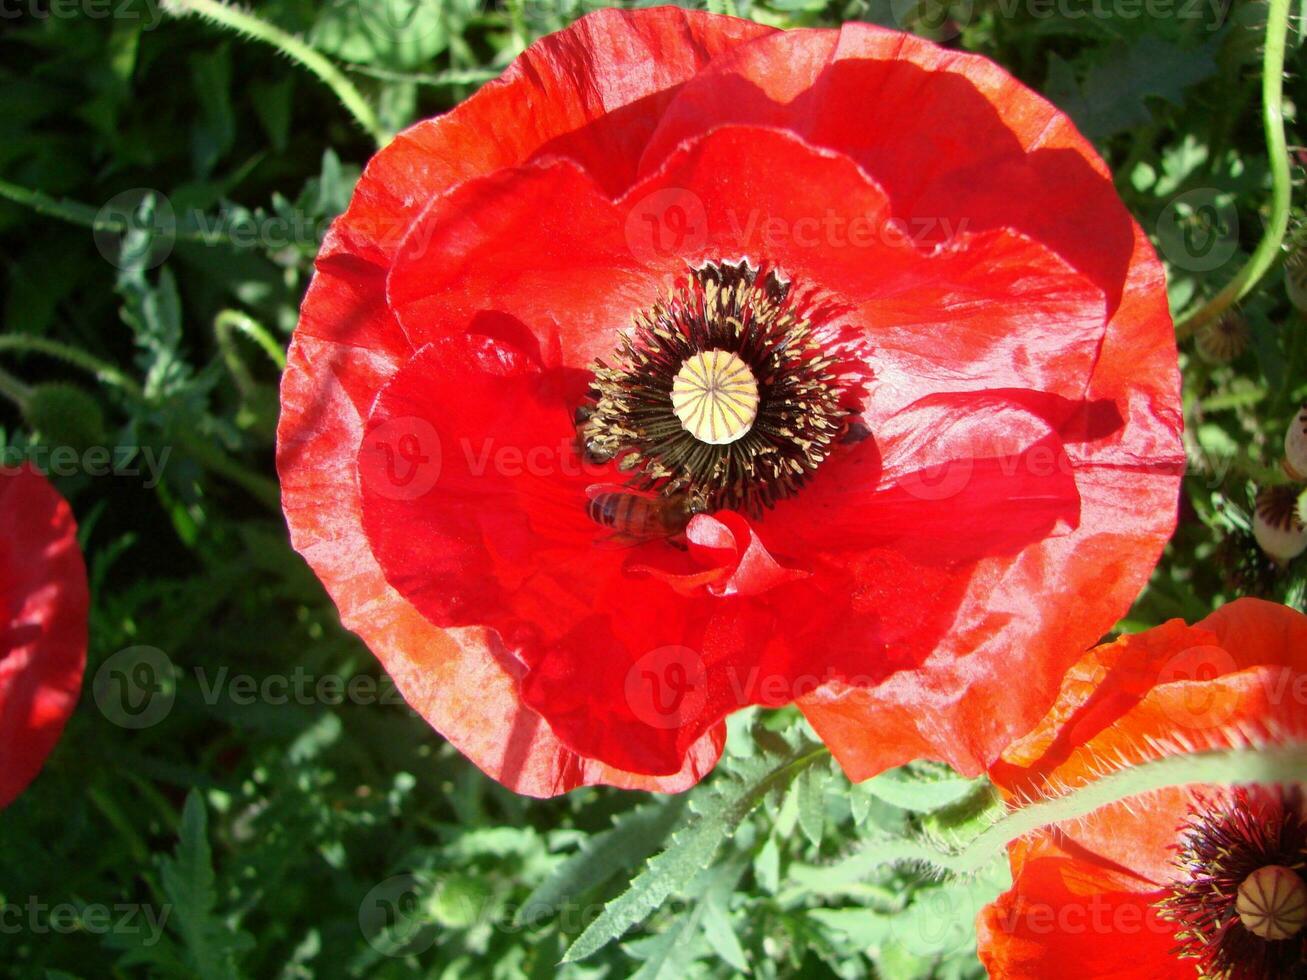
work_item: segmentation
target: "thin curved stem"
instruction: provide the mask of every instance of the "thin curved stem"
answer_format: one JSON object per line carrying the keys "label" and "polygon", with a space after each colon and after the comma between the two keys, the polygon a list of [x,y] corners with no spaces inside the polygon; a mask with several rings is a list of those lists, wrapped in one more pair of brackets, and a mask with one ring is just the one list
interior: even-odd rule
{"label": "thin curved stem", "polygon": [[110,364],[78,349],[46,338],[17,334],[0,335],[0,350],[32,351],[61,360],[90,374],[100,382],[118,387],[135,399],[144,401],[144,391],[135,381]]}
{"label": "thin curved stem", "polygon": [[162,7],[165,11],[179,17],[192,13],[256,40],[272,45],[313,73],[332,90],[342,104],[380,147],[389,142],[391,135],[381,124],[374,110],[353,84],[334,64],[301,40],[273,25],[231,5],[213,0],[165,0]]}
{"label": "thin curved stem", "polygon": [[233,333],[242,334],[255,342],[280,371],[285,369],[286,359],[283,349],[263,326],[243,312],[232,309],[224,309],[214,319],[214,330],[219,348],[230,372],[243,395],[249,395],[255,386],[253,377],[241,357],[233,340]]}
{"label": "thin curved stem", "polygon": [[1271,214],[1266,230],[1254,253],[1231,281],[1216,295],[1181,318],[1176,326],[1177,339],[1183,340],[1222,314],[1251,291],[1276,261],[1288,227],[1291,196],[1291,170],[1285,133],[1282,106],[1284,67],[1290,6],[1290,0],[1269,0],[1262,70],[1263,121],[1272,182]]}
{"label": "thin curved stem", "polygon": [[16,377],[0,369],[0,395],[9,399],[21,410],[25,410],[26,405],[31,394],[31,388]]}

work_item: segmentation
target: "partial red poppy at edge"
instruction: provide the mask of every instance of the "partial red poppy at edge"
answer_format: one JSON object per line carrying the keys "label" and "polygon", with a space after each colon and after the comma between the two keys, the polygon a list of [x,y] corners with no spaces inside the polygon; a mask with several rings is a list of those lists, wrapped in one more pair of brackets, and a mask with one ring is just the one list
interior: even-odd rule
{"label": "partial red poppy at edge", "polygon": [[12,802],[37,775],[60,736],[78,700],[86,660],[89,599],[85,567],[76,540],[76,526],[70,507],[44,477],[29,467],[13,469],[0,468],[0,808]]}
{"label": "partial red poppy at edge", "polygon": [[[1215,976],[1252,980],[1297,976],[1307,965],[1307,909],[1295,906],[1294,895],[1307,896],[1307,806],[1299,787],[1252,785],[1235,789],[1203,785],[1174,788],[1101,808],[1084,818],[1041,829],[1008,847],[1014,885],[978,918],[979,952],[992,977],[1013,980],[1059,977],[1145,980]],[[1307,615],[1258,599],[1239,599],[1191,627],[1178,620],[1091,650],[1068,673],[1056,705],[1034,730],[1006,750],[990,774],[1004,796],[1017,801],[1065,792],[1130,764],[1203,749],[1307,742]],[[1281,909],[1293,934],[1269,940],[1256,934],[1265,921],[1239,917],[1240,891],[1246,902],[1266,875],[1278,876]]]}
{"label": "partial red poppy at edge", "polygon": [[[726,715],[748,704],[798,704],[854,780],[921,756],[976,774],[1044,713],[1073,657],[1108,631],[1142,587],[1173,527],[1181,458],[1177,357],[1159,262],[1116,196],[1104,165],[1061,113],[984,59],[869,26],[783,32],[735,19],[663,8],[599,12],[532,46],[506,74],[447,115],[415,125],[374,157],[320,253],[283,379],[278,464],[291,539],[416,710],[486,772],[520,792],[548,796],[589,782],[668,791],[689,787],[716,763]],[[694,409],[694,358],[716,351],[737,388],[719,414]],[[624,361],[619,338],[640,324],[676,322],[686,331],[639,370]],[[636,464],[622,411],[652,391]]]}

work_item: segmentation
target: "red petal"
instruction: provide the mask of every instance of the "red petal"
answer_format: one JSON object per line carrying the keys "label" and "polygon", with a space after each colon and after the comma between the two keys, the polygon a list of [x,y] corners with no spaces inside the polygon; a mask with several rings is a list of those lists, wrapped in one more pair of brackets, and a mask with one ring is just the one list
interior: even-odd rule
{"label": "red petal", "polygon": [[[1262,600],[1239,599],[1190,628],[1177,620],[1087,652],[1068,672],[1055,705],[1033,731],[1009,747],[990,775],[1007,797],[1022,800],[1065,791],[1127,764],[1207,748],[1307,738],[1307,701],[1297,695],[1307,690],[1307,615]],[[1193,964],[1169,954],[1175,943],[1169,925],[1153,922],[1127,929],[1110,919],[1107,929],[1069,928],[1054,915],[1052,923],[1034,929],[1024,909],[1101,907],[1147,906],[1159,896],[1159,888],[1181,872],[1174,864],[1181,829],[1198,799],[1213,807],[1227,791],[1221,787],[1193,786],[1162,791],[1095,811],[1087,817],[1038,831],[1010,847],[1014,887],[980,916],[981,957],[999,976],[1030,977],[1047,976],[1046,964],[1076,965],[1070,976],[1192,976]]]}
{"label": "red petal", "polygon": [[76,525],[70,508],[43,476],[28,467],[0,470],[0,808],[11,802],[35,777],[58,740],[78,700],[86,660],[89,601],[85,568],[76,540]]}
{"label": "red petal", "polygon": [[615,180],[635,167],[642,132],[647,137],[672,91],[717,53],[770,30],[752,23],[669,8],[643,12],[600,11],[534,46],[500,79],[445,116],[422,122],[399,136],[369,163],[347,211],[328,234],[305,302],[283,382],[278,467],[292,541],[314,568],[341,610],[342,618],[377,653],[410,702],[481,767],[520,792],[547,796],[593,781],[666,790],[684,789],[712,767],[722,740],[719,732],[698,742],[678,777],[651,781],[578,757],[560,745],[535,714],[520,706],[512,677],[496,658],[497,647],[482,630],[442,634],[385,583],[362,532],[355,468],[364,415],[381,385],[411,356],[413,349],[384,305],[384,278],[392,257],[414,218],[429,201],[469,178],[521,162],[541,150],[607,164],[602,172]]}
{"label": "red petal", "polygon": [[977,922],[980,957],[991,976],[1014,980],[1041,980],[1053,976],[1087,980],[1110,977],[1116,980],[1189,980],[1195,976],[1194,963],[1172,955],[1176,939],[1173,925],[1160,919],[1153,903],[1163,896],[1157,891],[1122,891],[1095,880],[1080,863],[1064,856],[1043,858],[1024,867],[1013,889],[982,910]]}

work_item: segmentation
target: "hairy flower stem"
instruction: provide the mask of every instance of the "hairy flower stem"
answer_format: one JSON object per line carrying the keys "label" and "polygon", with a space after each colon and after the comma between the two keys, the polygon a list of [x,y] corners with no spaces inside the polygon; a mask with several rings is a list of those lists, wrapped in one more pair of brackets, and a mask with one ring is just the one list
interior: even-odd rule
{"label": "hairy flower stem", "polygon": [[165,0],[163,9],[176,17],[194,14],[256,40],[272,45],[288,57],[304,66],[330,88],[345,108],[380,147],[389,142],[391,135],[381,124],[374,110],[348,78],[332,63],[300,39],[245,11],[217,0]]}
{"label": "hairy flower stem", "polygon": [[1086,816],[1097,809],[1143,794],[1194,783],[1229,786],[1257,783],[1270,785],[1300,782],[1307,769],[1307,744],[1293,743],[1254,748],[1222,749],[1191,752],[1124,766],[1084,785],[1014,808],[960,848],[951,852],[921,840],[883,840],[840,862],[837,868],[826,868],[842,880],[857,880],[885,865],[910,863],[931,865],[950,874],[973,874],[1000,859],[1009,844],[1043,827]]}
{"label": "hairy flower stem", "polygon": [[1262,70],[1263,121],[1272,182],[1271,214],[1264,234],[1256,250],[1234,278],[1215,296],[1183,316],[1176,324],[1177,340],[1184,340],[1205,324],[1218,317],[1252,290],[1277,259],[1288,227],[1291,195],[1291,171],[1284,126],[1282,102],[1284,69],[1290,0],[1269,0]]}

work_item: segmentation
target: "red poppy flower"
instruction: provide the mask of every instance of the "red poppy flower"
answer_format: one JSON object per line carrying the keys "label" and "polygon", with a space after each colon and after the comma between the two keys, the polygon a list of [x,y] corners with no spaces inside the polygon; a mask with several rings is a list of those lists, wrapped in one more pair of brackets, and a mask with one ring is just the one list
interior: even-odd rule
{"label": "red poppy flower", "polygon": [[505,75],[449,114],[414,126],[374,158],[321,251],[283,380],[278,464],[293,541],[415,708],[487,772],[523,793],[548,794],[592,781],[672,790],[690,785],[716,761],[724,716],[743,705],[798,703],[854,779],[921,755],[976,773],[1043,713],[1072,657],[1107,631],[1139,591],[1173,527],[1180,459],[1177,363],[1159,262],[1114,193],[1106,168],[1063,115],[987,61],[867,25],[784,32],[733,19],[665,8],[599,12],[532,46]]}
{"label": "red poppy flower", "polygon": [[88,607],[87,581],[71,509],[44,477],[28,467],[0,470],[0,808],[9,804],[36,776],[60,735],[78,699],[86,659]]}
{"label": "red poppy flower", "polygon": [[[1009,847],[1014,886],[979,915],[980,955],[994,978],[1109,977],[1132,980],[1205,976],[1236,980],[1300,977],[1307,968],[1307,810],[1300,787],[1254,785],[1233,789],[1211,786],[1182,787],[1107,806],[1076,822],[1048,827]],[[1307,616],[1262,600],[1240,599],[1191,627],[1177,621],[1090,651],[1068,674],[1056,705],[1034,730],[1006,751],[990,775],[1006,796],[1026,798],[1083,784],[1127,764],[1207,748],[1307,741]]]}

